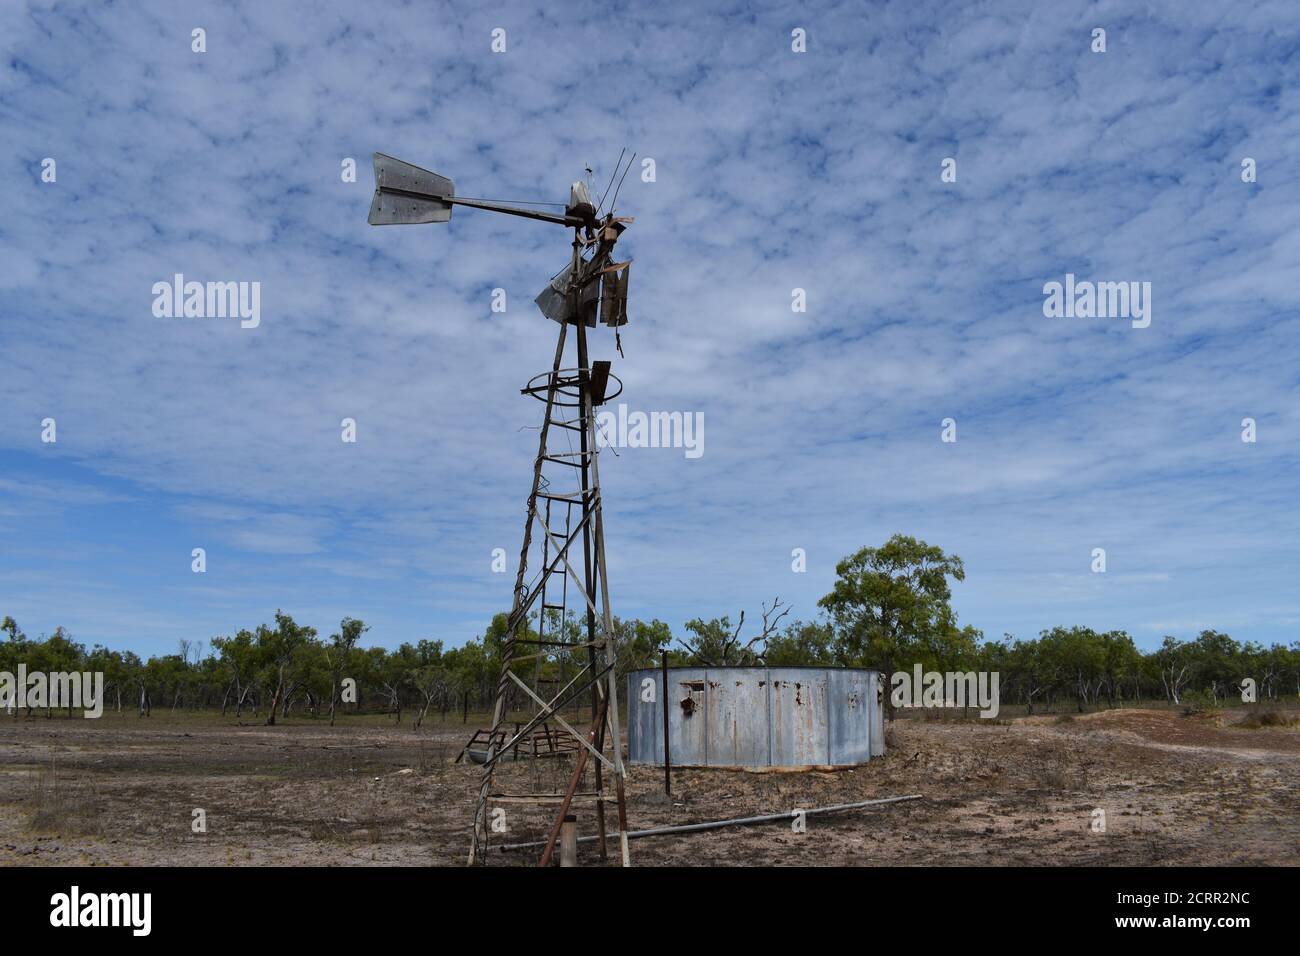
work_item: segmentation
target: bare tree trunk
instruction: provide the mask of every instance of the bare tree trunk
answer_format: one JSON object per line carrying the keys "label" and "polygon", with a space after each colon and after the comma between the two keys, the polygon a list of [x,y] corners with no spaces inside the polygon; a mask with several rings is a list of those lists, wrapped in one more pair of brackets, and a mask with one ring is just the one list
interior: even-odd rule
{"label": "bare tree trunk", "polygon": [[425,695],[423,707],[419,710],[413,725],[413,730],[418,730],[422,723],[426,715],[432,700],[432,695]]}
{"label": "bare tree trunk", "polygon": [[277,707],[281,705],[282,694],[285,695],[284,667],[283,664],[279,669],[276,687],[269,702],[268,709],[268,715],[265,726],[274,726],[276,721],[276,715]]}

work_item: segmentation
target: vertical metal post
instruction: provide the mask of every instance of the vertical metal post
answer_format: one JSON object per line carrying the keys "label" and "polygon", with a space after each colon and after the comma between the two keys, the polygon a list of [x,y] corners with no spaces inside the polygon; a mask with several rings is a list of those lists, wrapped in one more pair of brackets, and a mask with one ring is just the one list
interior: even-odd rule
{"label": "vertical metal post", "polygon": [[[591,411],[590,380],[585,321],[580,313],[581,292],[576,285],[581,259],[580,231],[575,228],[573,243],[573,304],[574,308],[579,386],[579,407],[581,482],[583,516],[585,520],[592,507],[591,492],[591,461],[593,449],[588,440]],[[584,520],[582,535],[583,545],[584,588],[587,594],[587,635],[589,663],[593,674],[597,672],[596,651],[596,619],[593,605],[596,597],[596,581],[593,571],[591,532],[591,522]],[[606,825],[603,801],[597,804],[597,820],[599,855],[602,862],[607,859]],[[598,793],[603,787],[602,765],[598,761],[595,765],[595,786]],[[604,728],[603,723],[598,728],[594,746],[599,750],[603,750]],[[602,694],[602,685],[598,683],[593,687],[593,721],[596,713],[596,698]]]}
{"label": "vertical metal post", "polygon": [[665,787],[665,793],[668,797],[672,797],[671,786],[671,755],[669,731],[669,704],[670,706],[668,675],[668,650],[663,650],[662,655],[662,683],[663,727]]}
{"label": "vertical metal post", "polygon": [[577,867],[577,840],[576,815],[569,814],[564,817],[560,833],[560,867]]}
{"label": "vertical metal post", "polygon": [[613,741],[612,755],[614,767],[620,843],[621,861],[624,868],[631,865],[628,844],[625,787],[625,767],[623,762],[618,707],[618,687],[615,663],[614,635],[609,593],[608,568],[604,544],[603,513],[598,466],[597,444],[589,388],[585,396],[587,411],[587,427],[591,429],[590,444],[592,451],[590,458],[595,502],[594,513],[596,565],[600,580],[602,628],[605,635],[604,646],[608,685],[604,698],[606,709],[602,726],[607,722]]}
{"label": "vertical metal post", "polygon": [[[577,761],[562,799],[557,816],[551,827],[539,864],[543,868],[549,866],[564,818],[568,815],[572,800],[581,780],[590,750],[584,747],[578,751]],[[602,708],[593,718],[593,724],[587,738],[588,742],[594,744],[597,734],[598,725],[595,721],[603,721],[605,716]]]}

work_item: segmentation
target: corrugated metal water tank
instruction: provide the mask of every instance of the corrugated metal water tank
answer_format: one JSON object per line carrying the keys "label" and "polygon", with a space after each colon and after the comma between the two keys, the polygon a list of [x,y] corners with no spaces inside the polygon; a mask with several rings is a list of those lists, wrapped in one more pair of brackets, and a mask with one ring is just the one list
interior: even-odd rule
{"label": "corrugated metal water tank", "polygon": [[666,693],[661,669],[640,669],[628,673],[628,751],[630,764],[664,764],[663,707],[667,701],[672,766],[751,768],[858,765],[884,753],[883,690],[877,671],[853,668],[757,667],[669,668]]}

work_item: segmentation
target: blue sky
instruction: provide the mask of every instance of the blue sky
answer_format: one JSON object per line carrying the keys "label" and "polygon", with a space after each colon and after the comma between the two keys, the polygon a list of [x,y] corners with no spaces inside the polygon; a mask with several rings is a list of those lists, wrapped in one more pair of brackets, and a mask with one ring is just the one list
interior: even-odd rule
{"label": "blue sky", "polygon": [[[636,261],[622,360],[601,328],[592,352],[613,359],[630,409],[702,412],[706,453],[632,447],[601,456],[614,613],[669,621],[749,611],[778,595],[809,619],[843,555],[901,530],[961,555],[969,574],[953,595],[960,619],[994,637],[1074,624],[1129,630],[1143,647],[1212,626],[1241,639],[1292,642],[1300,624],[1298,487],[1300,26],[1291,3],[1005,3],[775,4],[433,4],[5,4],[0,13],[0,386],[0,607],[34,636],[62,624],[79,640],[156,653],[269,620],[278,607],[327,634],[345,614],[366,619],[375,644],[434,637],[459,645],[508,604],[513,575],[491,573],[491,550],[517,554],[540,407],[517,389],[549,364],[555,329],[530,302],[568,255],[557,227],[462,209],[449,225],[377,229],[366,224],[376,149],[452,176],[461,195],[562,201],[586,164],[602,186],[623,146],[655,161],[654,183],[629,174],[618,207],[638,219],[619,247]],[[180,272],[192,280],[261,282],[261,323],[154,317],[152,286]],[[1152,283],[1152,323],[1043,316],[1043,285],[1065,277]],[[340,442],[341,418],[357,419],[358,442]],[[207,549],[208,572],[191,573],[191,548]],[[807,573],[791,572],[791,549],[806,549]],[[207,53],[191,52],[192,28],[206,29]],[[41,442],[42,419],[57,420],[57,443]],[[43,158],[57,160],[57,182],[41,182]],[[490,312],[495,287],[508,292],[507,312]],[[940,181],[944,158],[957,160],[957,182]],[[791,51],[793,29],[807,30],[807,53]],[[807,290],[807,312],[791,311],[793,288]],[[1257,420],[1258,441],[1241,441],[1244,417]],[[1107,573],[1090,571],[1096,547],[1106,548]],[[358,162],[356,183],[339,176],[345,157]],[[506,30],[506,53],[491,52],[493,29]],[[1106,53],[1091,52],[1095,27],[1106,29]],[[1241,181],[1245,157],[1256,160],[1257,182]],[[939,441],[950,416],[959,440]]]}

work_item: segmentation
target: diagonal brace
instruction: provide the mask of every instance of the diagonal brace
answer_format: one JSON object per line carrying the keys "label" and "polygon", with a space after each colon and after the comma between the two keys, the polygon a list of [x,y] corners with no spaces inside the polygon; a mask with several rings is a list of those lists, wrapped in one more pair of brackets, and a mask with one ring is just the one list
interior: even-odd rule
{"label": "diagonal brace", "polygon": [[[588,750],[605,766],[612,771],[614,767],[613,763],[607,758],[590,743],[576,730],[556,712],[552,711],[549,716],[553,718]],[[519,687],[535,701],[544,707],[549,706],[511,671],[509,675]]]}

